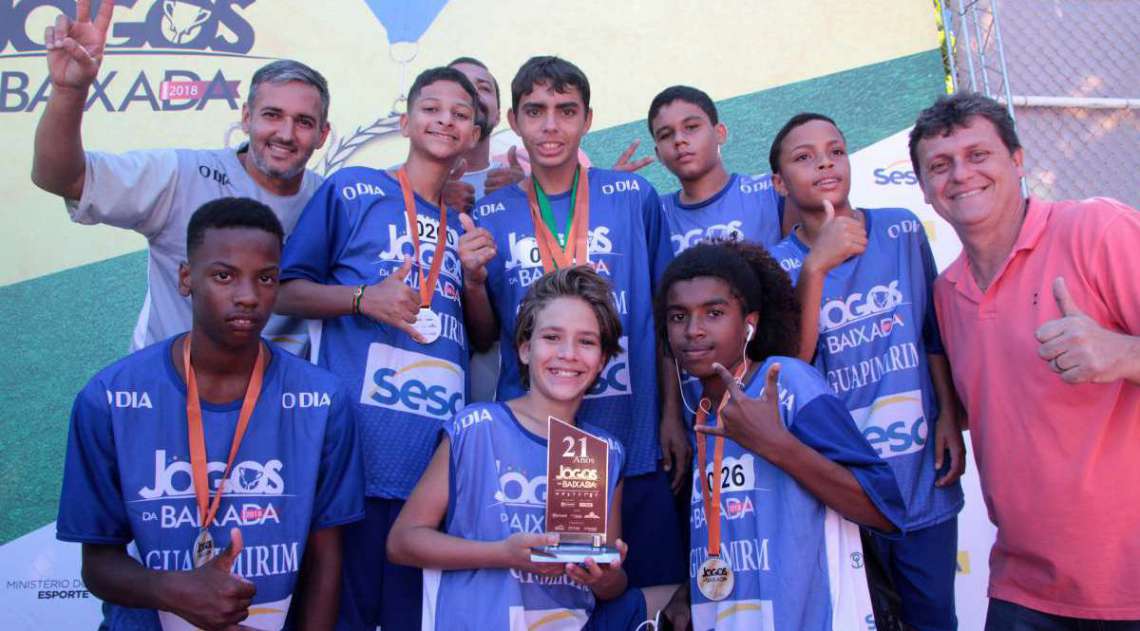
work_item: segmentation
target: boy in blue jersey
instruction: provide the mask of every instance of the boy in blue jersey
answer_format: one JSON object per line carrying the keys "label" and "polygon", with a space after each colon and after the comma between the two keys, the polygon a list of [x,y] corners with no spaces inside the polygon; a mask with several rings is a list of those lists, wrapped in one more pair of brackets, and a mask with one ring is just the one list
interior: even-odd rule
{"label": "boy in blue jersey", "polygon": [[669,224],[674,252],[678,253],[702,240],[713,238],[736,238],[755,242],[770,248],[782,238],[783,206],[771,183],[771,176],[765,175],[753,177],[727,173],[719,148],[727,141],[728,129],[718,117],[716,106],[707,93],[693,87],[678,85],[663,90],[651,102],[648,115],[649,131],[654,140],[657,158],[679,179],[681,190],[662,198],[662,205]]}
{"label": "boy in blue jersey", "polygon": [[[638,590],[626,590],[627,579],[621,565],[628,549],[622,539],[621,500],[625,450],[610,434],[580,418],[582,400],[610,358],[620,353],[621,323],[613,303],[609,283],[586,267],[568,267],[544,276],[531,285],[519,309],[513,349],[524,368],[525,394],[506,402],[470,405],[445,425],[434,458],[401,513],[389,536],[388,547],[392,558],[433,571],[425,573],[425,629],[632,629],[645,619],[644,603]],[[582,565],[532,562],[531,549],[557,543],[557,535],[545,534],[548,420],[552,417],[574,424],[603,439],[608,447],[608,512],[605,540],[619,551],[621,560],[603,566],[588,557]],[[610,601],[603,608],[596,601]]]}
{"label": "boy in blue jersey", "polygon": [[544,273],[568,266],[587,264],[610,282],[625,334],[621,343],[625,350],[610,361],[582,404],[581,419],[598,425],[618,438],[627,453],[627,477],[622,511],[631,555],[625,566],[632,585],[640,587],[683,581],[683,547],[665,472],[659,466],[659,437],[671,459],[688,448],[675,395],[659,402],[657,348],[652,334],[651,291],[672,254],[657,195],[646,180],[634,174],[596,168],[580,169],[577,149],[591,122],[589,82],[580,69],[557,57],[536,57],[525,62],[512,81],[512,106],[507,118],[529,153],[533,171],[531,178],[492,193],[477,203],[472,219],[464,217],[466,231],[459,247],[465,275],[464,306],[473,345],[482,349],[498,338],[501,342],[501,372],[496,399],[506,400],[523,394],[518,358],[511,349],[515,325],[514,316],[528,286]]}
{"label": "boy in blue jersey", "polygon": [[[866,583],[858,558],[858,530],[843,517],[885,532],[895,531],[904,505],[892,473],[858,431],[850,415],[812,367],[795,359],[799,310],[788,277],[760,246],[740,241],[699,244],[679,255],[665,273],[657,298],[658,329],[682,367],[702,381],[692,508],[691,593],[691,621],[694,629],[831,631],[874,628]],[[667,612],[676,628],[686,628],[685,608],[675,601]]]}
{"label": "boy in blue jersey", "polygon": [[314,361],[338,374],[354,393],[365,473],[366,519],[345,532],[344,587],[338,629],[410,629],[419,627],[421,570],[389,563],[384,553],[384,539],[406,498],[428,464],[441,424],[464,406],[469,348],[462,318],[462,274],[456,249],[459,239],[458,213],[439,204],[444,184],[458,156],[469,150],[476,140],[476,91],[464,75],[453,68],[434,68],[419,74],[409,91],[408,110],[401,118],[401,131],[411,142],[406,163],[395,173],[364,167],[345,168],[330,176],[308,204],[284,250],[280,312],[323,320],[321,334],[313,343]]}
{"label": "boy in blue jersey", "polygon": [[[201,206],[190,219],[186,246],[189,260],[179,270],[181,292],[192,299],[192,330],[135,353],[99,372],[77,397],[73,407],[57,527],[58,539],[83,543],[83,579],[92,593],[116,605],[106,623],[109,628],[152,629],[228,628],[242,621],[261,629],[281,629],[288,615],[295,628],[328,629],[334,621],[341,559],[340,526],[363,517],[361,480],[350,400],[335,378],[259,338],[275,302],[283,229],[272,211],[257,200],[225,197]],[[136,542],[139,561],[128,555],[126,545]]]}
{"label": "boy in blue jersey", "polygon": [[814,362],[836,395],[844,402],[869,442],[894,470],[907,505],[902,537],[890,540],[871,533],[874,545],[901,600],[902,622],[918,630],[956,629],[954,598],[957,542],[957,515],[964,502],[958,479],[965,465],[957,401],[938,331],[932,298],[936,267],[921,223],[909,209],[856,209],[849,203],[850,169],[844,136],[830,118],[809,112],[793,117],[778,133],[769,152],[774,184],[803,222],[771,252],[797,283],[802,306],[801,358]]}

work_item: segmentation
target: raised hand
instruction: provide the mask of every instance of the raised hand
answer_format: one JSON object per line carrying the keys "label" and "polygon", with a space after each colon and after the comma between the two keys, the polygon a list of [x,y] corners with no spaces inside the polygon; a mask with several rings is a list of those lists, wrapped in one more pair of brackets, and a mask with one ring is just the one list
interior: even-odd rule
{"label": "raised hand", "polygon": [[488,174],[484,184],[484,193],[488,194],[494,191],[514,184],[522,181],[527,176],[518,158],[516,146],[512,146],[508,150],[507,156],[508,160],[508,166],[491,170]]}
{"label": "raised hand", "polygon": [[619,561],[606,565],[600,565],[592,558],[587,558],[583,564],[584,567],[571,563],[565,564],[565,572],[574,581],[585,586],[597,589],[604,589],[614,581],[619,580],[621,567],[628,553],[628,545],[620,538],[614,543],[619,553]]}
{"label": "raised hand", "polygon": [[516,570],[546,575],[559,575],[565,572],[565,567],[560,563],[538,563],[531,561],[532,548],[557,545],[559,538],[557,534],[517,532],[500,542],[505,566]]}
{"label": "raised hand", "polygon": [[722,365],[718,363],[713,366],[722,379],[729,394],[729,400],[719,414],[720,422],[718,426],[699,425],[695,430],[709,435],[726,437],[769,460],[773,454],[778,453],[790,435],[780,417],[778,405],[778,380],[780,369],[780,363],[773,363],[767,371],[765,389],[759,398],[752,398],[745,393],[732,374]]}
{"label": "raised hand", "polygon": [[447,207],[457,209],[463,212],[471,211],[475,201],[475,188],[472,184],[462,181],[462,177],[465,175],[467,166],[466,160],[461,158],[452,169],[448,176],[443,189],[443,202]]}
{"label": "raised hand", "polygon": [[233,573],[231,568],[244,547],[241,532],[238,528],[231,528],[231,544],[220,554],[202,566],[190,572],[174,572],[166,575],[172,586],[171,601],[174,605],[172,611],[198,628],[210,630],[219,629],[230,629],[248,617],[250,606],[256,590],[252,582]]}
{"label": "raised hand", "polygon": [[413,257],[405,257],[403,265],[382,281],[368,287],[361,298],[360,305],[360,312],[373,320],[394,326],[405,332],[417,341],[423,341],[422,337],[412,326],[416,321],[420,305],[420,295],[404,282],[413,267]]}
{"label": "raised hand", "polygon": [[45,27],[45,43],[49,73],[53,88],[87,90],[97,76],[103,57],[106,39],[114,8],[113,0],[104,0],[93,21],[90,14],[90,0],[78,0],[76,17],[74,21],[63,14],[58,15],[53,26]]}
{"label": "raised hand", "polygon": [[627,172],[634,172],[654,162],[655,158],[652,156],[647,156],[634,161],[630,161],[640,144],[640,140],[634,140],[622,153],[612,167],[613,170]]}
{"label": "raised hand", "polygon": [[478,284],[485,283],[487,276],[486,264],[493,260],[497,253],[497,249],[492,235],[487,229],[477,227],[471,217],[466,214],[462,214],[459,219],[465,233],[459,238],[458,251],[463,271],[465,283]]}
{"label": "raised hand", "polygon": [[1107,330],[1083,312],[1078,306],[1068,290],[1063,277],[1056,277],[1051,288],[1062,317],[1043,323],[1034,334],[1040,343],[1038,352],[1041,359],[1048,362],[1050,368],[1068,384],[1091,383],[1108,383],[1125,377],[1125,365],[1133,358],[1129,357],[1134,345],[1129,336]]}
{"label": "raised hand", "polygon": [[850,257],[864,252],[868,242],[865,228],[861,222],[853,217],[845,216],[837,217],[832,203],[828,200],[823,200],[825,218],[805,263],[805,267],[811,265],[824,272],[831,270],[841,264]]}

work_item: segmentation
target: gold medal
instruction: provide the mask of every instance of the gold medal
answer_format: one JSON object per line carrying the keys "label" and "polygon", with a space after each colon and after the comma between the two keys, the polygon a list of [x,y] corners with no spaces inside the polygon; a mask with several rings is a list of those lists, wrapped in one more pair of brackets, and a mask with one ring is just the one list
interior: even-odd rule
{"label": "gold medal", "polygon": [[214,542],[212,537],[206,528],[202,528],[193,545],[192,553],[194,568],[201,567],[210,561],[214,555]]}
{"label": "gold medal", "polygon": [[705,597],[712,601],[720,601],[726,599],[734,589],[734,575],[732,569],[726,561],[718,556],[711,556],[700,566],[696,579],[698,588]]}

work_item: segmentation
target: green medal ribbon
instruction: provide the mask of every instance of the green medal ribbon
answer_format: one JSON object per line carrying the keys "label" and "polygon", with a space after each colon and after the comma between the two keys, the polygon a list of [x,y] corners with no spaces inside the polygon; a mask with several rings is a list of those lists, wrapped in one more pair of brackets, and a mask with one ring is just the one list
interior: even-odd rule
{"label": "green medal ribbon", "polygon": [[573,220],[580,167],[580,165],[575,171],[571,187],[570,208],[563,231],[557,229],[550,202],[537,178],[532,173],[532,180],[543,220],[547,227],[557,240],[560,248],[566,249],[568,235],[571,230]]}

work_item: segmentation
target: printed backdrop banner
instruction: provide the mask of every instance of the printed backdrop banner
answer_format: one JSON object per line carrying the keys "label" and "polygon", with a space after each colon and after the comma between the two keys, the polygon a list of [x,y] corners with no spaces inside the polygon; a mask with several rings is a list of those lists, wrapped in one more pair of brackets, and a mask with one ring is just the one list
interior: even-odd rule
{"label": "printed backdrop banner", "polygon": [[[731,134],[722,154],[731,171],[763,173],[771,137],[788,117],[805,109],[828,113],[843,127],[855,157],[854,200],[863,206],[903,205],[919,212],[942,266],[956,254],[954,234],[925,208],[906,160],[905,131],[919,111],[943,90],[945,76],[931,4],[912,0],[796,1],[616,3],[598,0],[547,5],[518,0],[118,0],[103,67],[88,100],[82,131],[86,148],[117,152],[140,148],[237,146],[244,138],[238,122],[253,71],[269,61],[289,56],[321,70],[330,83],[332,135],[309,165],[321,175],[350,164],[392,165],[407,152],[397,125],[405,91],[416,73],[463,55],[484,60],[503,89],[504,122],[512,73],[532,54],[557,54],[576,62],[591,79],[594,124],[583,146],[594,164],[609,165],[631,141],[641,140],[640,156],[652,151],[644,117],[653,96],[668,85],[689,83],[711,94]],[[3,0],[0,4],[0,141],[10,154],[0,179],[6,202],[0,209],[5,230],[0,235],[0,403],[0,605],[8,629],[92,628],[99,621],[99,602],[86,591],[79,573],[79,546],[53,540],[70,401],[96,370],[124,354],[146,284],[145,239],[127,230],[71,224],[61,201],[35,188],[29,181],[34,130],[50,93],[42,37],[60,11],[75,15],[75,0]],[[959,594],[962,629],[977,629],[984,609],[985,553],[992,538],[977,491],[970,491],[962,521]],[[641,171],[662,193],[676,189],[676,182],[658,164]]]}

